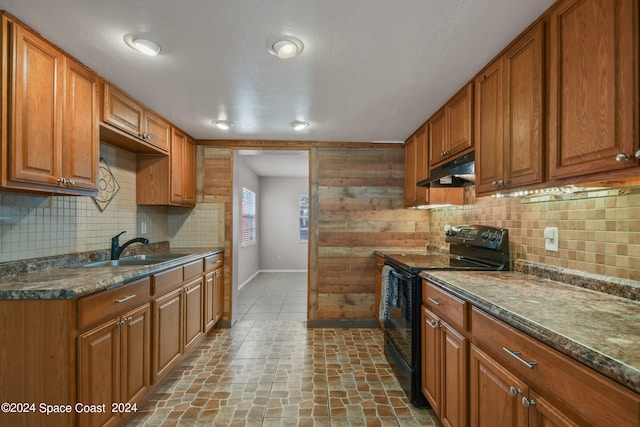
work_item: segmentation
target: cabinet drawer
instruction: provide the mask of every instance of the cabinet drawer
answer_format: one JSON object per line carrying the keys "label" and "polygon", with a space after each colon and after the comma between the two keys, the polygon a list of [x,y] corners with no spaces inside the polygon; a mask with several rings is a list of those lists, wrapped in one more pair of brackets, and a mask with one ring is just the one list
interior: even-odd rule
{"label": "cabinet drawer", "polygon": [[204,270],[203,271],[204,264],[202,259],[186,264],[183,267],[184,271],[184,275],[183,280],[186,281],[191,279],[199,275],[202,275]]}
{"label": "cabinet drawer", "polygon": [[147,276],[146,278],[131,282],[117,288],[102,292],[82,298],[78,302],[79,329],[83,329],[103,320],[120,315],[125,312],[141,305],[149,301],[150,297],[150,280]]}
{"label": "cabinet drawer", "polygon": [[[540,395],[561,406],[593,425],[637,426],[640,415],[640,395],[574,360],[492,316],[474,307],[471,312],[472,333],[478,347],[489,354],[510,370],[526,380]],[[507,350],[515,354],[509,354]]]}
{"label": "cabinet drawer", "polygon": [[422,283],[423,299],[423,303],[431,310],[440,317],[459,328],[466,330],[468,329],[468,303],[464,301],[443,289],[442,289],[423,279]]}
{"label": "cabinet drawer", "polygon": [[183,280],[183,267],[177,267],[172,269],[153,275],[152,290],[152,295],[157,296],[162,295],[179,287],[182,286]]}
{"label": "cabinet drawer", "polygon": [[207,272],[215,270],[223,266],[224,259],[224,255],[223,253],[219,253],[205,258],[205,271]]}

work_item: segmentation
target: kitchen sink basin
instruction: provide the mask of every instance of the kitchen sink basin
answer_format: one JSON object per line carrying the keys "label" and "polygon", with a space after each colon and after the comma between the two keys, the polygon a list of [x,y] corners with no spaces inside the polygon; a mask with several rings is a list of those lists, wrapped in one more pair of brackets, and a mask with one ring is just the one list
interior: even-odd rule
{"label": "kitchen sink basin", "polygon": [[154,253],[152,254],[145,254],[123,257],[117,260],[108,260],[92,262],[83,265],[83,267],[107,267],[130,266],[141,266],[157,264],[186,256],[183,254],[161,253]]}

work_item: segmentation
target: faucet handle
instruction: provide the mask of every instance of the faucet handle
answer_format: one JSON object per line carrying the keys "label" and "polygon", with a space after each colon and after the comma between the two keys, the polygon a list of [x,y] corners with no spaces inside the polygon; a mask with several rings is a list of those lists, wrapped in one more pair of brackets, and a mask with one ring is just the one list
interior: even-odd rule
{"label": "faucet handle", "polygon": [[118,234],[112,238],[112,240],[117,241],[121,235],[126,233],[126,229],[125,231],[123,231]]}

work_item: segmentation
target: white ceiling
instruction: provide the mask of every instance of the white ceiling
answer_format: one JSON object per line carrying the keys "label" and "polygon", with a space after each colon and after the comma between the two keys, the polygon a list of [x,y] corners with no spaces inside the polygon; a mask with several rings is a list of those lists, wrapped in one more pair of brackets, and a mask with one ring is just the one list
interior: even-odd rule
{"label": "white ceiling", "polygon": [[[1,0],[0,7],[22,20],[69,53],[197,139],[301,140],[320,141],[398,142],[404,140],[508,43],[551,4],[552,0]],[[294,59],[282,60],[268,53],[269,41],[279,34],[294,35],[306,44],[303,53]],[[158,57],[146,57],[130,49],[123,41],[123,35],[133,32],[149,33],[161,42],[162,52]],[[225,117],[236,124],[227,132],[212,127],[210,121]],[[288,125],[294,119],[309,121],[312,127],[295,133]]]}

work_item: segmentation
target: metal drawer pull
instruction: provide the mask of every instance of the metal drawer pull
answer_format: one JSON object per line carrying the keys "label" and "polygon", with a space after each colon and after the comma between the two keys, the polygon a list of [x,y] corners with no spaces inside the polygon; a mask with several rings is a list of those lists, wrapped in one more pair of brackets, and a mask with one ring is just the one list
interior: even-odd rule
{"label": "metal drawer pull", "polygon": [[512,351],[505,347],[502,347],[502,349],[521,363],[528,367],[529,369],[533,369],[537,362],[533,361],[527,361],[524,359],[520,357],[521,352],[517,351]]}
{"label": "metal drawer pull", "polygon": [[114,301],[117,303],[122,303],[131,299],[135,298],[137,295],[133,294],[135,295],[130,295],[120,299]]}
{"label": "metal drawer pull", "polygon": [[511,386],[510,387],[509,392],[512,397],[516,397],[518,394],[522,394],[524,392],[520,389],[516,389],[515,387]]}
{"label": "metal drawer pull", "polygon": [[442,303],[430,297],[427,298],[427,300],[438,306],[440,306]]}

